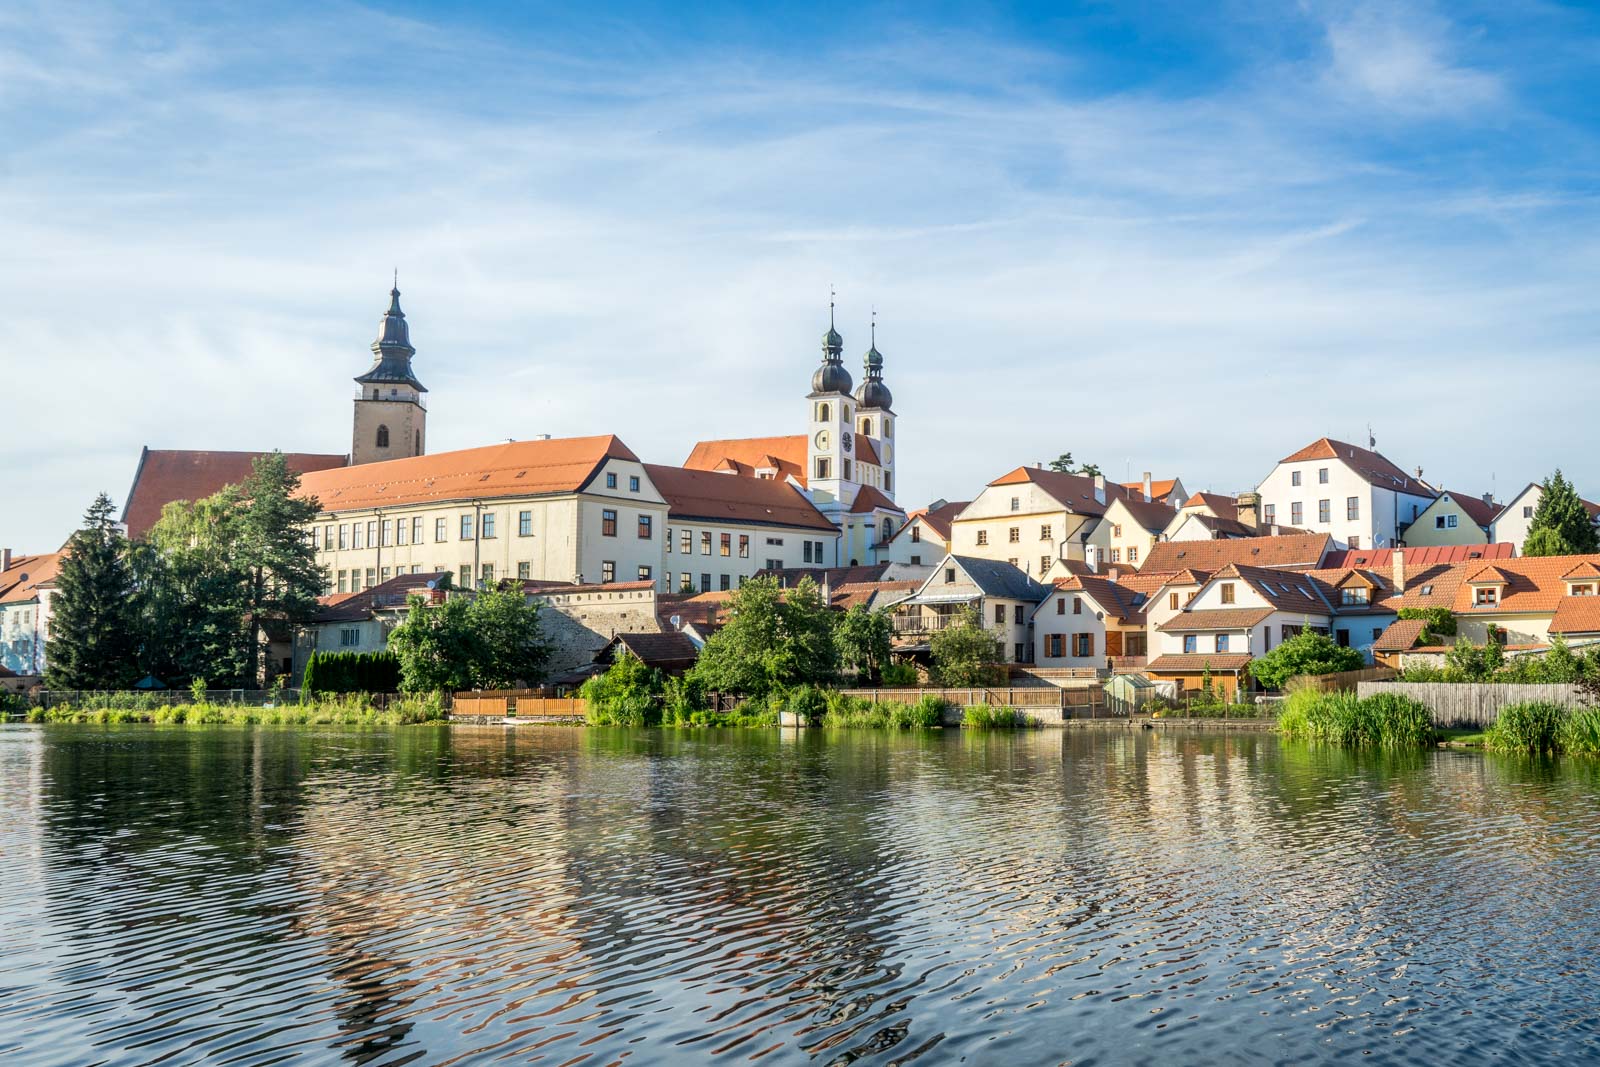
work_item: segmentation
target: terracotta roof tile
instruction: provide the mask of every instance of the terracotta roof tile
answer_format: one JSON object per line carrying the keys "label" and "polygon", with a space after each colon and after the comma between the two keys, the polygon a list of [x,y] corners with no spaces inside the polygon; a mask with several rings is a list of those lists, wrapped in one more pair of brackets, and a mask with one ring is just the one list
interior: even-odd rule
{"label": "terracotta roof tile", "polygon": [[[1072,575],[1053,582],[1056,591],[1082,592],[1102,611],[1125,624],[1143,621],[1149,594],[1099,575]],[[1041,607],[1049,600],[1041,601]]]}
{"label": "terracotta roof tile", "polygon": [[381,608],[397,608],[406,605],[412,595],[426,596],[432,592],[428,587],[429,582],[437,583],[448,577],[448,571],[397,575],[370,588],[342,596],[338,600],[319,609],[312,617],[312,622],[325,623],[366,620],[372,617],[374,610]]}
{"label": "terracotta roof tile", "polygon": [[1237,508],[1236,498],[1223,494],[1202,491],[1193,493],[1183,505],[1183,509],[1207,507],[1218,517],[1231,519],[1236,518]]}
{"label": "terracotta roof tile", "polygon": [[1248,629],[1267,619],[1275,612],[1270,608],[1242,608],[1208,609],[1181,612],[1157,627],[1159,631],[1176,633],[1221,630],[1239,630]]}
{"label": "terracotta roof tile", "polygon": [[1325,437],[1282,459],[1281,464],[1322,459],[1334,459],[1342,462],[1370,484],[1408,493],[1415,496],[1432,497],[1438,495],[1432,487],[1410,475],[1379,453]]}
{"label": "terracotta roof tile", "polygon": [[38,587],[42,584],[53,581],[58,575],[66,553],[58,552],[25,556],[13,556],[10,567],[0,573],[0,604],[21,603],[30,602],[38,596]]}
{"label": "terracotta roof tile", "polygon": [[1312,569],[1320,564],[1331,542],[1327,534],[1303,534],[1298,535],[1160,542],[1151,547],[1140,569],[1141,573],[1173,573],[1188,568],[1214,571],[1230,563],[1235,563],[1280,569]]}
{"label": "terracotta roof tile", "polygon": [[1408,571],[1443,564],[1465,563],[1477,560],[1494,560],[1514,557],[1516,546],[1511,543],[1435,546],[1371,549],[1337,549],[1329,551],[1322,560],[1322,568],[1366,567],[1387,572],[1391,568],[1394,552],[1403,550]]}
{"label": "terracotta roof tile", "polygon": [[1371,647],[1374,652],[1389,652],[1406,651],[1414,648],[1427,626],[1426,620],[1416,619],[1400,619],[1390,624],[1374,642]]}
{"label": "terracotta roof tile", "polygon": [[1223,671],[1232,672],[1247,667],[1253,658],[1248,654],[1221,653],[1215,654],[1195,653],[1191,654],[1163,654],[1149,662],[1146,669],[1153,672],[1198,673],[1209,667],[1212,671]]}
{"label": "terracotta roof tile", "polygon": [[[1151,493],[1152,501],[1159,501],[1173,492],[1177,484],[1177,479],[1151,480]],[[1116,483],[1127,490],[1143,503],[1144,488],[1143,481]]]}
{"label": "terracotta roof tile", "polygon": [[645,464],[645,469],[652,482],[668,503],[670,521],[677,522],[688,520],[746,525],[778,526],[818,530],[836,534],[838,529],[790,483],[782,480],[735,477],[703,470]]}
{"label": "terracotta roof tile", "polygon": [[1332,614],[1332,605],[1337,599],[1326,585],[1308,573],[1261,567],[1244,566],[1230,564],[1212,575],[1212,581],[1237,579],[1246,583],[1271,604],[1274,610],[1286,612],[1325,615]]}
{"label": "terracotta roof tile", "polygon": [[608,457],[638,462],[638,457],[614,435],[520,441],[309,473],[302,478],[300,496],[317,498],[324,511],[333,512],[395,505],[575,493],[586,485]]}
{"label": "terracotta roof tile", "polygon": [[1568,596],[1560,598],[1548,631],[1552,634],[1600,634],[1600,596]]}
{"label": "terracotta roof tile", "polygon": [[[1531,613],[1554,613],[1566,594],[1565,574],[1584,563],[1600,564],[1600,554],[1579,556],[1522,557],[1498,561],[1489,567],[1463,568],[1465,579],[1457,584],[1452,609],[1460,614]],[[1475,608],[1472,581],[1505,583],[1497,604]]]}
{"label": "terracotta roof tile", "polygon": [[950,538],[952,521],[971,501],[944,502],[936,508],[931,507],[908,513],[906,524],[896,531],[894,538],[900,537],[902,532],[910,526],[911,522],[919,520],[942,540],[948,542]]}
{"label": "terracotta roof tile", "polygon": [[[1112,500],[1117,498],[1132,499],[1134,494],[1122,485],[1112,482],[1105,483],[1106,504],[1102,504],[1096,499],[1094,477],[1063,473],[1043,468],[1023,466],[1015,469],[987,484],[994,486],[1030,483],[1037,485],[1070,512],[1091,515],[1101,515]],[[1137,496],[1142,503],[1142,486]]]}
{"label": "terracotta roof tile", "polygon": [[683,464],[685,468],[701,470],[728,470],[743,476],[755,477],[756,470],[776,461],[779,480],[792,477],[802,486],[806,486],[807,441],[805,435],[736,439],[698,441]]}
{"label": "terracotta roof tile", "polygon": [[879,509],[887,510],[903,515],[904,511],[878,489],[872,486],[865,485],[860,487],[850,509],[851,514],[863,514]]}
{"label": "terracotta roof tile", "polygon": [[[271,453],[189,450],[161,450],[144,448],[121,517],[131,538],[142,538],[157,521],[168,502],[202,500],[229,485],[241,483],[252,473],[253,461]],[[303,476],[311,472],[344,467],[348,461],[345,455],[285,453],[288,468]]]}

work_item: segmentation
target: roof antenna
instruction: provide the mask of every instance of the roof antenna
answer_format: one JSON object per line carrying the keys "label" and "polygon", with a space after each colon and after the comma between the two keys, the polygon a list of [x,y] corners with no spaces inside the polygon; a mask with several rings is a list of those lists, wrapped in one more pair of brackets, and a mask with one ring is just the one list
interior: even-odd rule
{"label": "roof antenna", "polygon": [[393,287],[397,292],[398,288],[398,272],[397,265],[394,269],[394,276]]}
{"label": "roof antenna", "polygon": [[1369,422],[1367,426],[1368,432],[1369,450],[1375,450],[1376,442],[1371,423]]}

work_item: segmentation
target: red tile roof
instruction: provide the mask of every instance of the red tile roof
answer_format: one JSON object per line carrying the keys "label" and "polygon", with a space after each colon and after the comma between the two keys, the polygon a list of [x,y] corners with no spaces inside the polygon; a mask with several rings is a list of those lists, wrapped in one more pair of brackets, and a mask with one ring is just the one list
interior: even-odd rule
{"label": "red tile roof", "polygon": [[1214,571],[1230,563],[1282,569],[1312,569],[1320,564],[1331,542],[1327,534],[1302,534],[1285,536],[1160,542],[1152,546],[1140,568],[1141,573],[1154,574],[1171,573],[1190,568]]}
{"label": "red tile roof", "polygon": [[1262,622],[1274,613],[1274,608],[1245,608],[1206,609],[1181,612],[1157,627],[1159,631],[1179,633],[1187,632],[1248,629]]}
{"label": "red tile roof", "polygon": [[[1095,498],[1095,479],[1089,476],[1063,473],[1043,468],[1023,466],[1015,469],[987,484],[994,486],[1030,483],[1037,485],[1070,512],[1092,515],[1102,515],[1107,505],[1116,498],[1131,499],[1135,494],[1118,483],[1107,482],[1104,487],[1106,503],[1102,504]],[[1142,486],[1137,498],[1142,502]]]}
{"label": "red tile roof", "polygon": [[1500,510],[1500,506],[1486,501],[1480,496],[1468,495],[1455,492],[1442,492],[1441,496],[1447,497],[1452,501],[1478,526],[1487,530]]}
{"label": "red tile roof", "polygon": [[1222,494],[1201,491],[1192,494],[1183,505],[1183,509],[1207,507],[1219,518],[1236,519],[1237,503],[1236,498]]}
{"label": "red tile roof", "polygon": [[952,521],[971,501],[943,502],[937,508],[931,507],[914,511],[908,514],[908,522],[895,532],[894,538],[898,538],[905,529],[909,528],[912,522],[919,520],[942,540],[948,542],[950,538]]}
{"label": "red tile roof", "polygon": [[[1600,554],[1583,556],[1523,557],[1499,561],[1491,566],[1462,569],[1466,577],[1456,589],[1452,609],[1459,614],[1536,613],[1554,613],[1566,594],[1565,574],[1584,563],[1600,563]],[[1505,582],[1497,604],[1475,608],[1472,582]]]}
{"label": "red tile roof", "polygon": [[1392,565],[1392,556],[1395,551],[1404,551],[1407,571],[1443,564],[1464,563],[1477,560],[1493,560],[1511,558],[1516,555],[1516,546],[1511,543],[1438,546],[1372,549],[1339,549],[1330,551],[1324,556],[1321,566],[1325,568],[1364,567],[1388,572]]}
{"label": "red tile roof", "polygon": [[698,441],[682,466],[692,469],[724,472],[753,477],[757,469],[776,467],[779,479],[792,477],[802,486],[806,485],[807,441],[804,435],[758,438]]}
{"label": "red tile roof", "polygon": [[1199,673],[1209,667],[1213,671],[1233,672],[1247,667],[1253,658],[1248,654],[1220,653],[1195,653],[1191,654],[1163,654],[1148,663],[1146,670],[1153,672],[1186,673]]}
{"label": "red tile roof", "polygon": [[1374,652],[1385,652],[1406,651],[1412,649],[1417,643],[1427,626],[1426,620],[1416,619],[1400,619],[1390,624],[1374,642],[1371,647]]}
{"label": "red tile roof", "polygon": [[1549,628],[1550,634],[1600,634],[1600,596],[1568,596],[1560,599]]}
{"label": "red tile roof", "polygon": [[1325,584],[1307,573],[1263,567],[1229,564],[1211,576],[1213,581],[1237,579],[1246,583],[1278,611],[1324,615],[1331,614],[1331,604],[1337,600]]}
{"label": "red tile roof", "polygon": [[860,487],[850,509],[851,514],[863,514],[879,509],[886,510],[903,515],[904,511],[878,489],[872,486],[865,486]]}
{"label": "red tile roof", "polygon": [[65,552],[12,557],[10,568],[0,572],[0,604],[30,602],[38,596],[38,588],[41,584],[52,581],[58,576]]}
{"label": "red tile roof", "polygon": [[[1173,492],[1177,484],[1177,479],[1151,480],[1151,493],[1152,501],[1159,501]],[[1129,482],[1117,483],[1136,497],[1142,502],[1143,498],[1144,486],[1142,480],[1138,482]]]}
{"label": "red tile roof", "polygon": [[[254,460],[270,453],[184,450],[156,450],[144,448],[123,511],[122,519],[131,538],[142,538],[160,517],[162,510],[169,502],[202,500],[229,485],[241,483],[251,474]],[[311,472],[344,467],[348,461],[345,455],[285,453],[288,468],[303,476]]]}
{"label": "red tile roof", "polygon": [[331,512],[397,505],[572,493],[585,487],[608,457],[637,462],[639,458],[614,435],[588,437],[518,441],[411,458],[384,461],[309,473],[302,478],[300,496],[317,498],[324,511]]}
{"label": "red tile roof", "polygon": [[702,470],[645,464],[648,477],[669,504],[669,519],[674,522],[689,520],[717,523],[774,526],[820,530],[836,535],[838,529],[788,481],[730,476]]}
{"label": "red tile roof", "polygon": [[1057,591],[1070,592],[1082,592],[1105,613],[1124,623],[1141,622],[1145,616],[1144,609],[1148,601],[1148,591],[1138,590],[1104,576],[1090,574],[1086,575],[1076,574],[1055,580],[1054,586]]}
{"label": "red tile roof", "polygon": [[1324,437],[1283,459],[1280,463],[1290,463],[1323,459],[1335,459],[1342,462],[1370,484],[1408,493],[1415,496],[1432,497],[1438,495],[1432,487],[1410,475],[1379,453],[1343,442]]}

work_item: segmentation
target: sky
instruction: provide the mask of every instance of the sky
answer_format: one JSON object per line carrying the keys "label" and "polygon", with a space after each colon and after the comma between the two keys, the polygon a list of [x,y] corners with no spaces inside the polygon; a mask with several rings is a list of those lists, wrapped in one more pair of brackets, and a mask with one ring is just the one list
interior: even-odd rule
{"label": "sky", "polygon": [[1281,457],[1322,436],[1365,442],[1444,487],[1506,498],[1559,465],[1587,496],[1600,496],[1600,435],[1591,384],[1600,335],[1600,11],[1544,2],[890,4],[316,4],[230,5],[9,0],[0,9],[0,545],[33,552],[61,545],[99,490],[123,503],[142,447],[348,452],[351,402],[396,268],[429,403],[430,451],[534,436],[615,433],[649,462],[682,463],[695,439],[801,433],[832,286],[848,365],[858,379],[872,310],[898,417],[898,500],[966,499],[1004,471],[1069,451],[1119,477],[1179,475],[1190,489],[1251,489]]}

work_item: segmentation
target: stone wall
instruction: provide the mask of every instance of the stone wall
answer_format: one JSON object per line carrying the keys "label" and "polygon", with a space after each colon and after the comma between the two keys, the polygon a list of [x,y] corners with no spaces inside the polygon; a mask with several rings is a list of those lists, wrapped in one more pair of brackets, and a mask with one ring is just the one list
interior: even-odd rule
{"label": "stone wall", "polygon": [[539,618],[546,639],[553,647],[548,669],[550,675],[560,675],[592,663],[596,654],[617,635],[623,633],[654,633],[662,630],[656,615],[656,599],[653,588],[542,595],[544,605]]}

